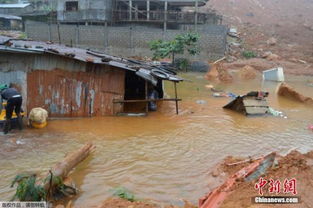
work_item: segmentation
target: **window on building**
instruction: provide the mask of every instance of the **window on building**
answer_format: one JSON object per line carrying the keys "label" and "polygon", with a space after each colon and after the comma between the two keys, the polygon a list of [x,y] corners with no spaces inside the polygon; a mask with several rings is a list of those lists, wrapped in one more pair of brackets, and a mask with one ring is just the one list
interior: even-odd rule
{"label": "window on building", "polygon": [[78,11],[78,1],[68,1],[65,3],[65,7],[66,11]]}

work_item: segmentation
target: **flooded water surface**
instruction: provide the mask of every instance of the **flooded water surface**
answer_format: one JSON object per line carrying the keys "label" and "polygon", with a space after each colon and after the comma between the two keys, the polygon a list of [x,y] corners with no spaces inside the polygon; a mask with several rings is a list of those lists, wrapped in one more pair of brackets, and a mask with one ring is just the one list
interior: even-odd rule
{"label": "flooded water surface", "polygon": [[[313,123],[313,113],[312,108],[283,98],[278,98],[275,93],[277,84],[272,82],[264,83],[260,80],[227,84],[210,83],[203,79],[203,74],[188,73],[183,75],[186,79],[191,80],[178,85],[178,91],[183,100],[179,105],[180,115],[175,115],[174,104],[163,105],[160,112],[150,113],[148,117],[118,117],[88,118],[72,120],[51,120],[47,128],[40,130],[25,130],[22,134],[17,133],[7,136],[0,136],[0,200],[8,200],[14,195],[14,189],[10,188],[10,183],[17,173],[29,171],[44,173],[67,153],[75,150],[88,141],[92,141],[97,147],[96,152],[76,168],[72,176],[81,192],[75,200],[74,204],[84,208],[97,204],[112,195],[112,189],[119,186],[125,187],[133,192],[138,198],[151,200],[162,203],[182,204],[181,199],[186,199],[194,203],[205,193],[209,191],[207,183],[209,172],[214,165],[228,155],[254,157],[274,151],[284,154],[294,149],[305,152],[313,149],[313,132],[308,129],[308,125]],[[230,98],[214,98],[211,91],[204,86],[212,84],[221,89],[238,94],[244,94],[252,90],[266,90],[270,92],[268,100],[271,107],[284,113],[288,118],[274,117],[246,117],[238,113],[225,110],[221,107],[229,102]],[[289,84],[305,94],[313,97],[313,88],[306,84],[313,80],[309,77],[287,77]],[[166,84],[166,93],[173,96],[173,88],[171,83]]]}

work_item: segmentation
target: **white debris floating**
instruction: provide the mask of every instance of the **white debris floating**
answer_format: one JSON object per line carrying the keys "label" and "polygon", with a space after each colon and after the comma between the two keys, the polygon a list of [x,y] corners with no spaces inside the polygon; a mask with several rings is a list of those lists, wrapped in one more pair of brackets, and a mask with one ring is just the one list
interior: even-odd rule
{"label": "white debris floating", "polygon": [[263,80],[274,81],[280,82],[284,82],[285,78],[284,80],[284,71],[282,67],[279,67],[271,69],[264,71],[263,72]]}

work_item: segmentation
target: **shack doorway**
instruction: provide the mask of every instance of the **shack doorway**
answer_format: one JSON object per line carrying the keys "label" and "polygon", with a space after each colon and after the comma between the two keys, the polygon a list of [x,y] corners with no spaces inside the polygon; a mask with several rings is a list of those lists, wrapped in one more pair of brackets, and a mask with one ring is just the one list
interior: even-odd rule
{"label": "shack doorway", "polygon": [[135,101],[133,102],[125,102],[124,105],[124,113],[138,113],[147,112],[147,106],[148,102],[135,102],[138,101],[144,101],[147,99],[151,99],[153,98],[150,98],[150,93],[154,90],[158,91],[157,92],[158,97],[153,99],[158,99],[163,98],[163,84],[162,80],[158,80],[156,87],[149,82],[142,78],[138,76],[133,72],[127,71],[125,77],[125,95],[124,100],[127,101]]}
{"label": "shack doorway", "polygon": [[[146,97],[145,91],[146,87],[146,81],[142,78],[138,76],[133,72],[129,71],[127,71],[125,77],[125,95],[124,100],[144,100]],[[131,102],[127,103],[124,103],[124,111],[125,113],[132,112],[141,112],[145,111],[145,106],[147,105],[144,103]]]}

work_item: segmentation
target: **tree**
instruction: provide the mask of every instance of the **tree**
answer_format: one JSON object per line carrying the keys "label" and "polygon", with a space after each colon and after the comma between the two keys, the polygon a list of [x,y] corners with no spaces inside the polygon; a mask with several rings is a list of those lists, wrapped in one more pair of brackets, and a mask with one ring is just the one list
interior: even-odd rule
{"label": "tree", "polygon": [[197,46],[197,42],[200,38],[199,34],[195,33],[187,33],[185,34],[178,35],[174,38],[175,39],[170,41],[156,40],[149,42],[150,48],[150,50],[154,51],[153,55],[153,59],[163,58],[171,56],[172,58],[172,63],[174,63],[175,55],[178,54],[184,54],[185,50],[191,55],[195,55],[199,53],[199,50]]}

